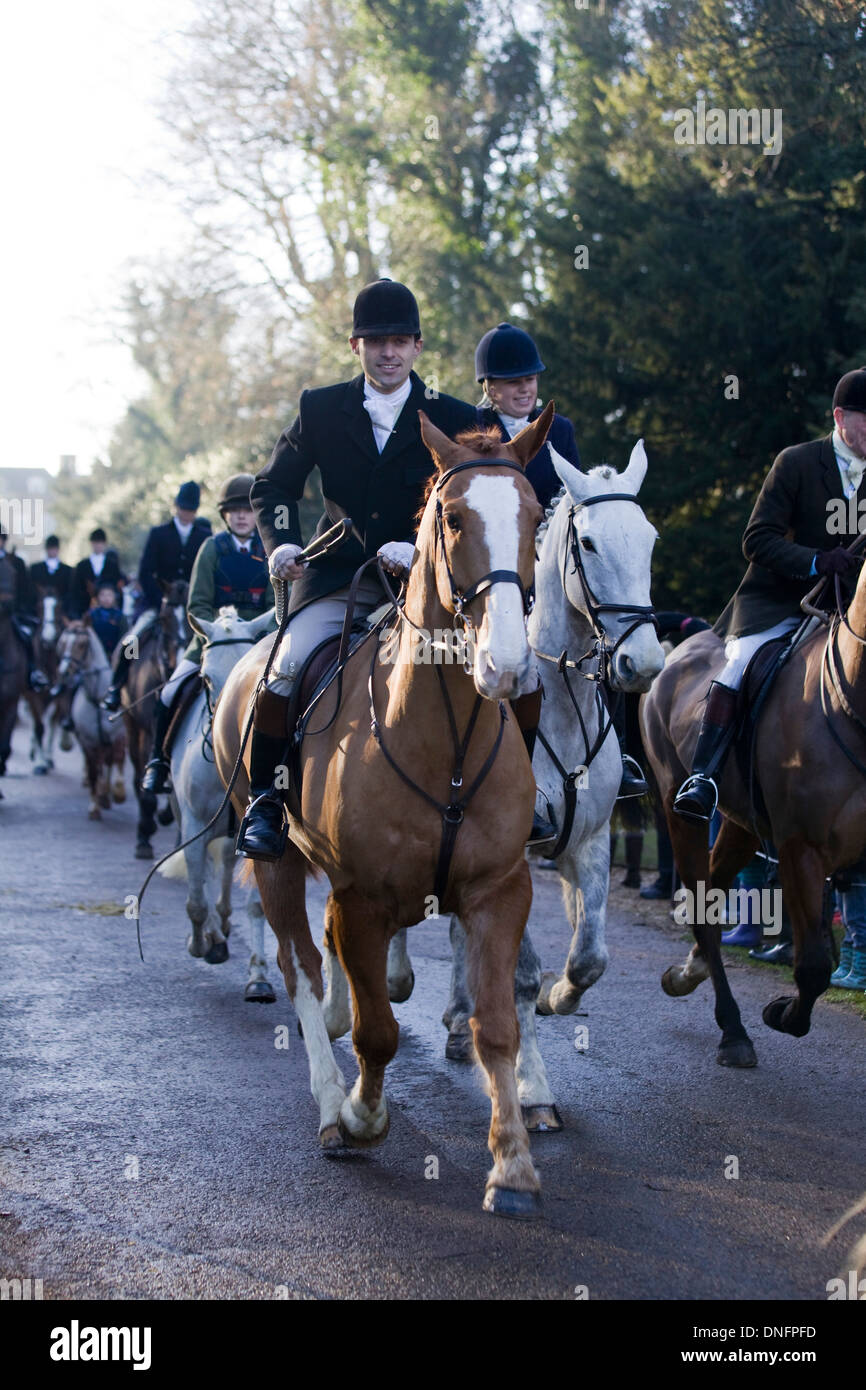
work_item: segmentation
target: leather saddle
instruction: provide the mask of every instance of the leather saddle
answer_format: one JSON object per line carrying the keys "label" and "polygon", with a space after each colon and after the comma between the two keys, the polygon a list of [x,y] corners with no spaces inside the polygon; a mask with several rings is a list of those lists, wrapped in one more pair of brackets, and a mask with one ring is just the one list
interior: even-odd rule
{"label": "leather saddle", "polygon": [[749,790],[755,812],[763,819],[767,820],[767,811],[755,768],[755,750],[758,723],[767,703],[784,659],[791,650],[794,637],[797,632],[796,628],[792,633],[770,641],[758,648],[745,670],[738,694],[734,742],[739,769]]}
{"label": "leather saddle", "polygon": [[163,754],[166,759],[170,759],[178,730],[190,708],[197,699],[204,687],[200,672],[194,671],[184,678],[174,698],[171,717],[163,742]]}
{"label": "leather saddle", "polygon": [[[292,817],[301,823],[301,811],[303,770],[301,753],[304,736],[325,732],[338,714],[342,698],[342,673],[349,660],[375,631],[378,624],[372,625],[365,619],[358,619],[352,625],[348,650],[342,665],[338,660],[342,638],[341,634],[330,636],[313,649],[300,668],[292,689],[286,713],[286,731],[289,748],[288,761],[289,785],[284,791],[284,799]],[[335,680],[338,684],[336,704],[330,718],[324,724],[314,719],[316,709]],[[375,620],[379,613],[370,616]]]}

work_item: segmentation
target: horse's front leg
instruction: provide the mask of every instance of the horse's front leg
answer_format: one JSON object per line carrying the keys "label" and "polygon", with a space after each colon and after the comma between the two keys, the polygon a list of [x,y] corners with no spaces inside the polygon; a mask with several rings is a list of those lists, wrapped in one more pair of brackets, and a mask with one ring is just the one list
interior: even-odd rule
{"label": "horse's front leg", "polygon": [[45,753],[44,744],[45,728],[39,695],[35,695],[28,701],[32,723],[32,729],[30,751],[30,759],[33,764],[33,775],[46,775],[50,769],[51,765]]}
{"label": "horse's front leg", "polygon": [[[186,910],[193,929],[187,940],[187,949],[192,956],[203,959],[212,964],[222,963],[229,958],[228,945],[209,908],[206,891],[208,841],[202,837],[185,846],[183,851],[187,870],[188,890]],[[199,827],[193,825],[192,832]],[[184,836],[188,829],[184,825]]]}
{"label": "horse's front leg", "polygon": [[528,930],[524,930],[515,975],[515,1002],[519,1028],[520,1042],[516,1062],[516,1076],[522,1113],[527,1129],[531,1132],[547,1132],[561,1130],[562,1122],[556,1107],[538,1045],[536,1026],[536,1006],[542,979],[540,961],[530,939]]}
{"label": "horse's front leg", "polygon": [[[276,1002],[276,995],[273,987],[267,977],[267,964],[265,955],[264,934],[265,917],[258,890],[252,884],[247,897],[246,911],[251,953],[248,970],[248,981],[245,988],[244,997],[247,1002],[270,1003]],[[234,852],[233,840],[228,840],[229,848],[233,858]]]}
{"label": "horse's front leg", "polygon": [[495,1161],[488,1177],[483,1209],[493,1213],[523,1218],[535,1216],[540,1206],[539,1180],[530,1156],[529,1141],[520,1106],[515,1068],[520,1036],[514,997],[514,982],[521,941],[531,903],[531,880],[528,864],[522,859],[505,878],[462,893],[459,914],[467,936],[467,985],[476,1007],[471,1021],[476,1051],[487,1075],[492,1108],[488,1145]]}
{"label": "horse's front leg", "polygon": [[99,788],[99,782],[101,774],[101,764],[98,752],[91,749],[84,749],[84,774],[83,781],[88,790],[90,798],[88,816],[90,820],[102,820],[100,807]]}
{"label": "horse's front leg", "polygon": [[325,912],[324,953],[324,971],[326,986],[323,1008],[323,1012],[329,1038],[334,1040],[347,1034],[352,1029],[352,1011],[347,977],[337,954],[332,931],[332,899],[329,897]]}
{"label": "horse's front leg", "polygon": [[112,799],[115,804],[123,804],[126,799],[126,792],[124,775],[126,756],[126,741],[124,736],[114,741],[112,749],[112,768],[114,775],[111,791]]}
{"label": "horse's front leg", "polygon": [[396,1053],[399,1030],[390,1006],[387,979],[388,929],[380,911],[353,888],[332,894],[329,920],[335,946],[351,987],[354,1017],[352,1038],[360,1069],[358,1080],[340,1109],[340,1132],[346,1142],[357,1147],[368,1147],[381,1143],[388,1133],[389,1117],[384,1092],[384,1077],[386,1066]]}
{"label": "horse's front leg", "polygon": [[[743,1025],[739,1009],[729,984],[721,955],[721,922],[712,925],[707,921],[708,911],[700,912],[699,903],[707,898],[697,892],[699,883],[706,889],[710,887],[710,864],[707,826],[690,824],[671,810],[676,789],[672,788],[665,798],[665,809],[677,867],[686,893],[683,900],[686,921],[690,923],[697,944],[683,968],[669,968],[663,977],[662,986],[669,995],[675,996],[690,992],[707,974],[711,977],[716,1000],[714,1015],[722,1034],[716,1058],[720,1065],[746,1069],[758,1065],[754,1047]],[[716,857],[717,873],[721,873],[719,857]]]}
{"label": "horse's front leg", "polygon": [[341,1108],[346,1097],[346,1083],[334,1057],[326,1026],[322,1003],[321,958],[311,937],[305,902],[305,863],[298,849],[290,841],[278,863],[255,862],[255,876],[264,912],[278,940],[277,963],[283,974],[287,992],[294,1005],[300,1023],[309,1066],[311,1091],[319,1106],[319,1143],[324,1150],[340,1148],[343,1142],[339,1126]]}
{"label": "horse's front leg", "polygon": [[792,923],[794,943],[794,978],[798,991],[797,996],[781,996],[770,1002],[763,1011],[764,1023],[778,1031],[801,1037],[809,1032],[814,1001],[828,988],[832,965],[823,923],[823,892],[825,868],[816,848],[801,838],[792,838],[779,849],[779,869],[783,892]]}
{"label": "horse's front leg", "polygon": [[452,967],[450,993],[442,1021],[449,1030],[445,1051],[446,1058],[451,1061],[470,1062],[475,1060],[475,1050],[470,1021],[473,1010],[473,1002],[469,993],[466,976],[466,936],[458,917],[452,913],[449,928],[449,935],[452,953]]}
{"label": "horse's front leg", "polygon": [[409,999],[413,991],[415,979],[407,944],[408,929],[404,928],[395,933],[391,940],[388,952],[387,975],[390,1002],[402,1003]]}
{"label": "horse's front leg", "polygon": [[559,977],[550,971],[543,976],[538,1001],[538,1011],[543,1014],[573,1014],[578,1009],[583,995],[603,974],[609,959],[605,940],[606,910],[609,887],[609,822],[580,843],[568,848],[558,862],[564,901],[572,932],[571,943],[563,974]]}

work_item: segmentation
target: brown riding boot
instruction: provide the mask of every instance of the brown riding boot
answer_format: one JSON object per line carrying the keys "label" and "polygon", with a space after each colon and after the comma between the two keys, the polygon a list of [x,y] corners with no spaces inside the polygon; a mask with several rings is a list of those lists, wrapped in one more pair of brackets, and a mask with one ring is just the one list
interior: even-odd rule
{"label": "brown riding boot", "polygon": [[[532,760],[543,700],[543,688],[540,683],[537,690],[511,701],[510,705],[518,726],[521,731],[530,761]],[[558,832],[552,814],[545,816],[535,809],[532,828],[527,844],[533,846],[556,840]]]}
{"label": "brown riding boot", "polygon": [[280,859],[286,844],[288,828],[285,818],[282,792],[275,787],[275,769],[285,763],[289,748],[286,719],[290,697],[283,697],[266,687],[259,692],[255,708],[250,755],[250,804],[239,829],[235,852],[252,859],[274,862]]}

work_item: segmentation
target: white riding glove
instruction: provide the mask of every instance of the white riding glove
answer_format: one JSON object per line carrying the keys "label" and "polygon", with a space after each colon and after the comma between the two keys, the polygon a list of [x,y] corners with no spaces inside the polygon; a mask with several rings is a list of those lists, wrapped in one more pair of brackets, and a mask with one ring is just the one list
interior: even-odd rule
{"label": "white riding glove", "polygon": [[296,558],[301,552],[304,547],[291,543],[286,543],[277,547],[271,554],[269,558],[269,570],[272,577],[282,580],[293,580],[300,577],[307,562],[303,561],[297,563]]}
{"label": "white riding glove", "polygon": [[404,570],[408,575],[415,553],[415,548],[412,543],[395,541],[387,543],[380,548],[377,553],[381,560],[384,569],[390,574],[397,576],[401,576]]}

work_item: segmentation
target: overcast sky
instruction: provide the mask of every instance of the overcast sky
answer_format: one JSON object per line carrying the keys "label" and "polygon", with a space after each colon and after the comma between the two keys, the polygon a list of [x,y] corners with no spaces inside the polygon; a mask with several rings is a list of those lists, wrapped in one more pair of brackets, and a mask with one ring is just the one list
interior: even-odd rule
{"label": "overcast sky", "polygon": [[182,242],[183,228],[172,208],[135,186],[143,172],[166,163],[168,144],[153,110],[169,55],[159,38],[175,29],[189,11],[189,0],[33,0],[5,9],[0,74],[5,202],[2,232],[2,305],[3,461],[6,466],[42,466],[56,472],[61,454],[77,454],[80,469],[101,451],[139,380],[125,349],[111,342],[111,328],[129,259],[171,250]]}

